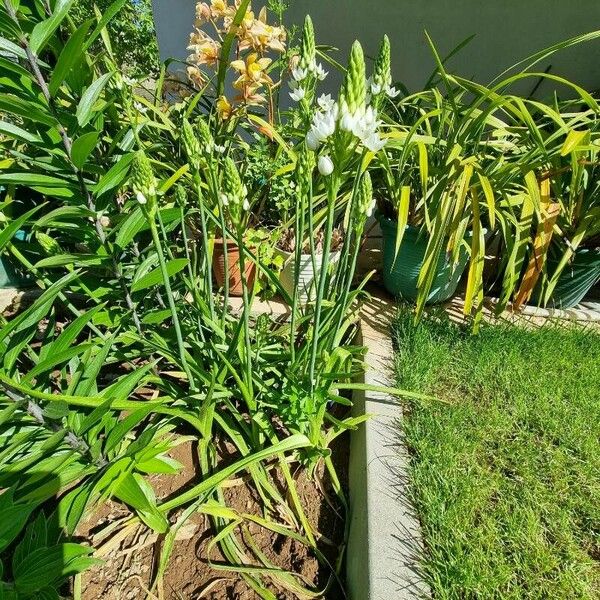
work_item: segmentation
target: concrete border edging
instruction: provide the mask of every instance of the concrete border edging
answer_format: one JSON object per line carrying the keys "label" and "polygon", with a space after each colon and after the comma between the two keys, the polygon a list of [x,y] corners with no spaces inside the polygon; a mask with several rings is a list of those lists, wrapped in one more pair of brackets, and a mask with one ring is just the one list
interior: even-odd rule
{"label": "concrete border edging", "polygon": [[[402,418],[402,410],[396,398],[384,393],[359,391],[354,394],[354,414],[369,414],[373,416],[352,433],[349,470],[350,504],[350,525],[346,574],[351,600],[412,600],[430,596],[430,591],[423,579],[420,565],[423,548],[420,525],[408,497],[408,480],[409,454],[402,441],[399,423]],[[360,323],[358,343],[367,347],[365,383],[380,386],[393,386],[393,351],[390,328],[395,308],[393,303],[375,297],[364,309]]]}

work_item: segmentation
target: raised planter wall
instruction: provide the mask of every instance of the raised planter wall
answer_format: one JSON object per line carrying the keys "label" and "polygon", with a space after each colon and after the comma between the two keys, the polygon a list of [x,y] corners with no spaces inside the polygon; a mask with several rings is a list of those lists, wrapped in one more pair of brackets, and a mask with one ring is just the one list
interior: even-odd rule
{"label": "raised planter wall", "polygon": [[[291,0],[291,6],[286,16],[290,23],[301,23],[307,11],[314,19],[318,42],[338,47],[345,55],[355,37],[361,40],[368,56],[374,56],[383,33],[389,34],[392,43],[394,75],[413,91],[423,86],[435,66],[432,56],[423,31],[428,31],[442,55],[447,54],[462,41],[475,34],[475,38],[447,64],[450,70],[481,82],[488,82],[501,71],[530,54],[559,41],[600,28],[600,0],[305,0]],[[187,42],[194,18],[194,0],[153,0],[156,26],[161,57],[185,59]],[[600,41],[596,40],[567,50],[541,62],[535,70],[542,71],[551,66],[551,73],[568,77],[590,90],[600,89]],[[532,81],[520,89],[525,92],[530,91],[534,85]],[[267,2],[254,0],[253,5],[257,10]],[[333,87],[337,82],[333,76],[327,83]],[[542,86],[538,93],[545,93]]]}

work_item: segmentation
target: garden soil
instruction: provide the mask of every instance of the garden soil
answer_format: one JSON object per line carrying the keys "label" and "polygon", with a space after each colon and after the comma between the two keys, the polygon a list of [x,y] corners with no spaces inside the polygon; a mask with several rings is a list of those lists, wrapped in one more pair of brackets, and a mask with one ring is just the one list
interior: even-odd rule
{"label": "garden soil", "polygon": [[[93,542],[96,548],[104,546],[103,562],[82,575],[82,600],[135,600],[148,598],[152,600],[254,600],[260,598],[236,572],[215,569],[209,564],[227,564],[217,545],[213,546],[208,557],[209,545],[214,533],[207,516],[195,514],[179,530],[162,585],[150,592],[149,587],[159,561],[162,538],[145,527],[139,525],[123,539],[117,536],[118,529],[105,538],[102,533],[120,520],[126,520],[130,514],[122,504],[107,502],[84,522],[78,532],[82,539]],[[314,480],[309,480],[303,468],[295,477],[299,495],[311,527],[320,533],[319,548],[331,563],[335,564],[344,535],[343,513],[337,503],[322,464]],[[251,521],[248,528],[259,548],[273,564],[302,576],[305,584],[324,590],[330,575],[330,569],[319,564],[312,551],[303,544],[260,527]],[[200,478],[195,443],[188,442],[175,448],[170,455],[185,466],[178,475],[154,475],[149,478],[160,501],[173,497],[197,483]],[[245,479],[238,479],[223,490],[227,505],[241,512],[261,515],[260,506],[254,490]],[[345,434],[332,449],[342,485],[347,489],[348,442]],[[263,577],[278,600],[291,600],[299,597],[294,593],[278,587],[270,580]],[[322,599],[337,600],[344,597],[335,581]],[[224,447],[220,457],[225,463],[233,459],[231,448]],[[284,482],[273,479],[284,495]]]}

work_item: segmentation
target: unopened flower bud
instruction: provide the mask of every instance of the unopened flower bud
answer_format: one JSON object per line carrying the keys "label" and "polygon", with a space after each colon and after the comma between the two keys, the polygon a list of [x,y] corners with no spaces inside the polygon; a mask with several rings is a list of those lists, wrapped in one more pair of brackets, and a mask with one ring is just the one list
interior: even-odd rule
{"label": "unopened flower bud", "polygon": [[303,28],[301,44],[300,59],[299,65],[301,69],[310,70],[315,61],[315,53],[316,55],[314,30],[312,21],[309,15],[306,15]]}
{"label": "unopened flower bud", "polygon": [[175,192],[175,199],[177,203],[180,207],[185,207],[187,202],[187,194],[184,187],[181,185],[177,185]]}
{"label": "unopened flower bud", "polygon": [[350,114],[354,114],[364,108],[366,94],[365,69],[365,65],[363,51],[359,42],[355,41],[351,49],[348,67],[342,87],[340,95],[340,102],[341,108],[347,108]]}
{"label": "unopened flower bud", "polygon": [[328,176],[332,173],[334,169],[334,165],[330,157],[325,155],[319,157],[318,162],[318,169],[320,173],[324,176]]}
{"label": "unopened flower bud", "polygon": [[389,88],[391,81],[390,43],[388,36],[384,34],[375,63],[374,71],[371,86],[371,90],[374,96],[379,95],[383,91]]}
{"label": "unopened flower bud", "polygon": [[182,128],[181,137],[186,155],[195,167],[201,158],[201,151],[200,144],[189,121],[184,118],[182,124]]}
{"label": "unopened flower bud", "polygon": [[61,253],[61,248],[57,241],[46,233],[37,231],[35,234],[35,238],[42,248],[47,255],[55,255]]}
{"label": "unopened flower bud", "polygon": [[143,150],[139,150],[135,155],[132,162],[131,173],[131,182],[133,191],[139,203],[143,205],[149,204],[149,209],[154,210],[156,202],[157,185],[150,162],[145,154]]}

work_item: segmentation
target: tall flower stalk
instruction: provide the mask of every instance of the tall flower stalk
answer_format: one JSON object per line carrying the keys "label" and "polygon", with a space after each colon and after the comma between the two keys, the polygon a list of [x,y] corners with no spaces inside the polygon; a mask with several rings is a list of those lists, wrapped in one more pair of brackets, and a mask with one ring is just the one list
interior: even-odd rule
{"label": "tall flower stalk", "polygon": [[135,155],[132,164],[131,178],[133,190],[147,220],[158,260],[176,335],[180,361],[188,379],[191,388],[195,390],[195,382],[186,358],[186,352],[179,319],[171,286],[163,249],[156,221],[158,208],[157,197],[157,187],[150,163],[143,150],[139,150]]}

